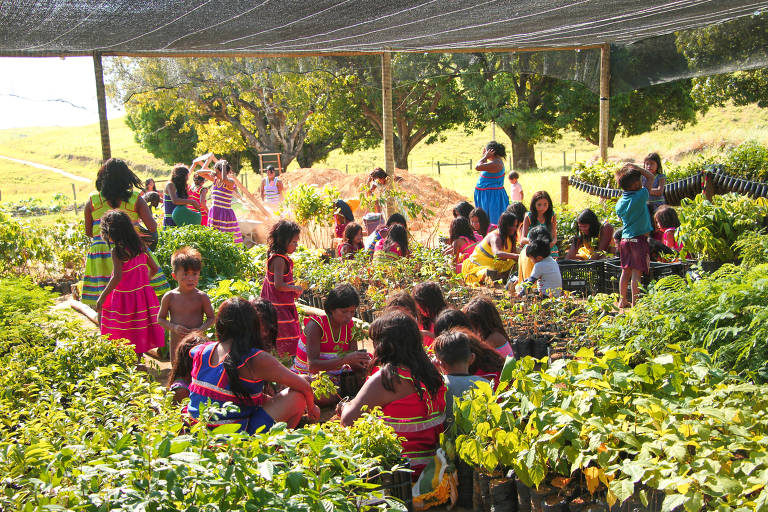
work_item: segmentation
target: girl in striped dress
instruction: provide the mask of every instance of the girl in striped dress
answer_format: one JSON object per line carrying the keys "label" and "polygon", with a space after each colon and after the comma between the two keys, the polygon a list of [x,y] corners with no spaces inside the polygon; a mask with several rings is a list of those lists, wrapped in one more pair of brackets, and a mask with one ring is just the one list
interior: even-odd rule
{"label": "girl in striped dress", "polygon": [[403,454],[410,460],[410,467],[414,472],[411,479],[416,480],[423,469],[435,454],[443,428],[446,404],[445,396],[446,388],[442,377],[428,357],[422,346],[421,334],[415,319],[404,311],[392,310],[375,320],[370,329],[370,335],[374,345],[374,358],[370,366],[380,368],[369,377],[357,395],[349,402],[339,408],[342,426],[351,426],[360,417],[365,406],[369,409],[381,407],[384,421],[393,428],[401,439]]}
{"label": "girl in striped dress", "polygon": [[208,226],[212,227],[220,231],[233,234],[234,243],[243,243],[243,239],[239,226],[237,218],[231,206],[231,202],[236,186],[235,182],[229,175],[231,168],[230,164],[225,160],[218,160],[214,166],[214,171],[212,175],[209,171],[198,171],[197,174],[213,181],[212,194],[213,204],[208,213]]}
{"label": "girl in striped dress", "polygon": [[164,332],[157,322],[159,303],[158,299],[150,284],[150,276],[157,273],[159,267],[150,256],[141,241],[128,215],[120,210],[111,210],[102,217],[101,228],[102,238],[112,246],[111,256],[113,267],[111,278],[97,300],[95,309],[99,312],[101,333],[111,339],[126,339],[132,344],[137,355],[141,355],[151,349],[164,345]]}
{"label": "girl in striped dress", "polygon": [[[140,196],[141,181],[128,167],[124,161],[112,158],[106,161],[99,170],[96,181],[97,192],[92,193],[84,208],[85,233],[93,239],[88,251],[81,298],[83,303],[93,308],[112,275],[113,267],[110,247],[100,235],[101,231],[100,224],[102,218],[109,210],[118,209],[126,213],[137,231],[140,219],[155,242],[157,238],[157,224],[148,205]],[[152,276],[150,283],[159,298],[171,288],[164,274],[160,270]]]}
{"label": "girl in striped dress", "polygon": [[401,225],[397,224],[393,224],[388,233],[387,238],[379,241],[374,248],[373,257],[373,261],[380,264],[390,262],[409,255],[408,240],[408,234],[405,228]]}
{"label": "girl in striped dress", "polygon": [[277,351],[279,356],[295,356],[298,342],[300,330],[298,312],[294,301],[304,292],[301,287],[294,284],[293,275],[293,260],[288,256],[297,250],[300,228],[294,221],[280,220],[271,229],[268,240],[269,246],[266,275],[262,285],[261,297],[271,302],[276,307],[278,320]]}
{"label": "girl in striped dress", "polygon": [[208,215],[207,198],[208,188],[203,186],[205,182],[205,178],[199,174],[195,174],[193,178],[193,186],[189,187],[188,192],[189,197],[199,203],[199,210],[201,214],[201,220],[200,224],[204,226],[208,226]]}

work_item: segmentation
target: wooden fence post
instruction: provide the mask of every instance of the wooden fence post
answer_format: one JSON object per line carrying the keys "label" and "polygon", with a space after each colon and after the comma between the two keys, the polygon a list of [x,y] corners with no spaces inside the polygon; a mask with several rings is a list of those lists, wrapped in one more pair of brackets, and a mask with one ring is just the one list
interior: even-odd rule
{"label": "wooden fence post", "polygon": [[561,177],[561,204],[568,204],[569,198],[569,178],[566,174]]}
{"label": "wooden fence post", "polygon": [[71,183],[73,194],[73,199],[74,211],[77,216],[77,210],[76,191],[75,184],[73,183]]}
{"label": "wooden fence post", "polygon": [[712,201],[714,195],[714,184],[712,179],[712,175],[708,172],[704,172],[704,180],[705,180],[704,184],[703,193],[705,197],[708,201]]}
{"label": "wooden fence post", "polygon": [[441,169],[440,167],[441,165],[439,161],[437,163],[437,167],[438,175],[442,174],[441,173]]}
{"label": "wooden fence post", "polygon": [[567,152],[563,151],[563,169],[565,170],[567,169],[566,158],[566,153]]}

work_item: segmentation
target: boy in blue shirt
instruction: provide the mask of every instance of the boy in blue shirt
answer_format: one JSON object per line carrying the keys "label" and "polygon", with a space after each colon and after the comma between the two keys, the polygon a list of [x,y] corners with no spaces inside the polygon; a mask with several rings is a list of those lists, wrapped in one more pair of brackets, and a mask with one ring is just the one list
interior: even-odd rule
{"label": "boy in blue shirt", "polygon": [[[619,283],[620,299],[619,308],[628,307],[627,294],[627,287],[631,278],[632,296],[632,305],[635,305],[639,291],[639,282],[643,274],[647,274],[649,270],[649,251],[648,236],[652,231],[651,221],[649,211],[646,205],[649,197],[649,187],[653,182],[654,176],[644,168],[633,164],[626,164],[614,175],[620,188],[625,190],[616,205],[615,210],[624,224],[619,249],[622,271]],[[644,187],[642,177],[647,178]]]}

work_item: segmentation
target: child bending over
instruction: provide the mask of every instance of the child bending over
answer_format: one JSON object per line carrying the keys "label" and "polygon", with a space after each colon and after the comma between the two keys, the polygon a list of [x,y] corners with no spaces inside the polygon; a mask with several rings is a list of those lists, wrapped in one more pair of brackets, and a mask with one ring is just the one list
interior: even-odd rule
{"label": "child bending over", "polygon": [[[562,278],[558,264],[552,257],[549,245],[545,240],[538,239],[531,242],[526,249],[527,255],[534,263],[533,269],[529,278],[525,282],[530,284],[537,283],[539,293],[544,296],[559,296],[562,291]],[[525,289],[519,291],[519,295],[524,295]]]}
{"label": "child bending over", "polygon": [[192,363],[190,352],[194,347],[209,342],[202,332],[196,331],[187,335],[181,339],[177,346],[176,352],[171,354],[172,366],[168,380],[168,389],[173,392],[173,403],[181,403],[184,399],[189,397],[189,387],[191,383]]}
{"label": "child bending over", "polygon": [[443,375],[448,393],[446,399],[446,423],[449,425],[453,423],[453,402],[455,398],[461,398],[464,393],[473,388],[476,382],[481,381],[489,382],[482,377],[475,375],[470,375],[469,369],[475,359],[475,355],[471,350],[471,339],[472,335],[468,330],[461,328],[453,328],[443,333],[434,340],[434,352],[438,363],[438,367]]}
{"label": "child bending over", "polygon": [[161,300],[160,309],[157,316],[157,323],[170,332],[170,353],[173,361],[180,340],[193,331],[200,331],[204,333],[215,321],[215,317],[211,302],[207,294],[197,288],[199,281],[202,264],[201,254],[196,249],[189,247],[182,247],[173,253],[171,260],[173,271],[172,276],[178,281],[178,287],[166,293]]}

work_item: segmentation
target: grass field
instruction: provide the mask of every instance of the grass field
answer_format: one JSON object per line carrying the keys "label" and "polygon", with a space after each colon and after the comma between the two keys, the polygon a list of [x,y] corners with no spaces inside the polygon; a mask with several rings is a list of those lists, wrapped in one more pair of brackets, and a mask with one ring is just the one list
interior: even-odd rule
{"label": "grass field", "polygon": [[[743,107],[728,106],[711,110],[700,118],[698,124],[679,130],[669,127],[663,127],[643,135],[628,137],[617,136],[609,153],[610,158],[641,160],[647,152],[658,151],[666,161],[683,162],[699,154],[752,139],[768,145],[768,110],[752,105]],[[60,168],[72,173],[94,179],[101,153],[98,125],[61,128],[52,127],[0,130],[0,155],[28,160]],[[444,133],[445,140],[431,145],[419,144],[411,153],[409,164],[410,172],[429,175],[439,180],[443,185],[471,198],[476,177],[468,162],[476,163],[483,145],[492,138],[491,127],[468,135],[461,129]],[[597,148],[569,131],[559,141],[537,144],[536,153],[540,170],[521,173],[521,182],[527,197],[537,190],[549,190],[555,202],[560,200],[560,176],[568,173],[573,162],[597,159]],[[46,200],[59,193],[72,197],[71,180],[46,171],[0,161],[0,189],[3,201],[16,201],[30,197]],[[170,167],[148,153],[135,142],[131,131],[121,118],[110,121],[112,154],[128,161],[140,177],[167,177]],[[325,161],[314,164],[318,168],[334,168],[351,173],[365,172],[383,163],[383,149],[380,147],[347,155],[335,150]],[[570,203],[579,208],[588,202],[588,195],[571,188]],[[77,183],[78,200],[82,200],[92,187]],[[444,163],[462,162],[461,166],[442,167],[438,176],[437,161]],[[496,139],[503,143],[510,142],[500,129],[496,129]],[[289,167],[289,171],[298,167],[294,161]],[[256,180],[252,180],[249,188],[254,189]]]}

